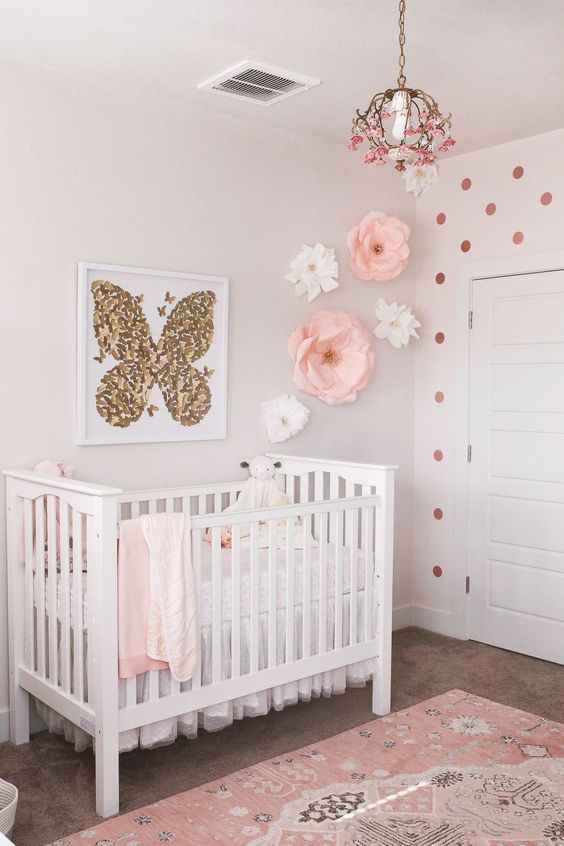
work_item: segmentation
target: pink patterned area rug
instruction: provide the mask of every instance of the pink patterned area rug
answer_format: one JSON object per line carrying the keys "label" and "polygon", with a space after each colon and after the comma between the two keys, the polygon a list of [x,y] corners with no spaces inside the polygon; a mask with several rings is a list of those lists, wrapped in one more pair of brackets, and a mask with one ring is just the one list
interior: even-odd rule
{"label": "pink patterned area rug", "polygon": [[184,846],[350,846],[564,846],[564,726],[460,691],[454,691],[322,741],[230,775],[223,779],[177,795],[57,841],[53,846],[141,846],[170,842]]}

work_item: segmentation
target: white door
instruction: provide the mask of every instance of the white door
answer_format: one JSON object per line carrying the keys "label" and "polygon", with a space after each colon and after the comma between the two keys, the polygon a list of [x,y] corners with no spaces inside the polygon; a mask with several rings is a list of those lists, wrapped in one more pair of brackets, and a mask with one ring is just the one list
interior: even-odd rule
{"label": "white door", "polygon": [[473,326],[470,337],[470,442],[472,448],[469,481],[469,567],[470,579],[469,636],[479,641],[564,664],[564,270],[475,280],[472,293]]}

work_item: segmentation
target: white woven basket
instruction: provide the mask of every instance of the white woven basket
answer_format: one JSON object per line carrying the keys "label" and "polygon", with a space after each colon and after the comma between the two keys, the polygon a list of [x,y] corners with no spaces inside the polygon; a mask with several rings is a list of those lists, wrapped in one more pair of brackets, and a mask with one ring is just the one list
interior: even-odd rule
{"label": "white woven basket", "polygon": [[16,810],[18,798],[18,791],[16,787],[8,782],[0,779],[0,832],[8,837],[11,835],[15,820]]}

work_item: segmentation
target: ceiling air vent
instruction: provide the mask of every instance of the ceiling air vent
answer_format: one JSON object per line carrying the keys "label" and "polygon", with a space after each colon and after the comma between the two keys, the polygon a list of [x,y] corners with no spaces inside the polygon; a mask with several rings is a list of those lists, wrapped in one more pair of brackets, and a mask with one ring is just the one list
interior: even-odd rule
{"label": "ceiling air vent", "polygon": [[264,105],[271,105],[281,100],[302,92],[320,84],[320,80],[309,78],[268,66],[245,61],[198,85],[199,89],[209,91],[227,96],[254,102]]}

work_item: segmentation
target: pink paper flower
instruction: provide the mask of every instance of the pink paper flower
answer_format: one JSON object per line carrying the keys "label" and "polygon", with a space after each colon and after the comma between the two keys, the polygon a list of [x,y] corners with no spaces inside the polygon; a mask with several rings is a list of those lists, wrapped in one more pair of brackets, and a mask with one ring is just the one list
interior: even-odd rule
{"label": "pink paper flower", "polygon": [[374,355],[370,350],[372,340],[371,333],[354,315],[338,310],[319,310],[313,314],[309,323],[302,325],[289,335],[288,348],[290,357],[294,363],[293,381],[299,390],[317,397],[329,405],[334,406],[353,402],[357,397],[357,392],[367,386],[374,364]]}
{"label": "pink paper flower", "polygon": [[372,211],[365,216],[359,225],[352,228],[347,235],[347,243],[349,250],[349,268],[355,277],[365,281],[386,281],[397,277],[406,267],[410,251],[407,241],[411,231],[408,225],[396,217],[391,217],[380,211]]}

